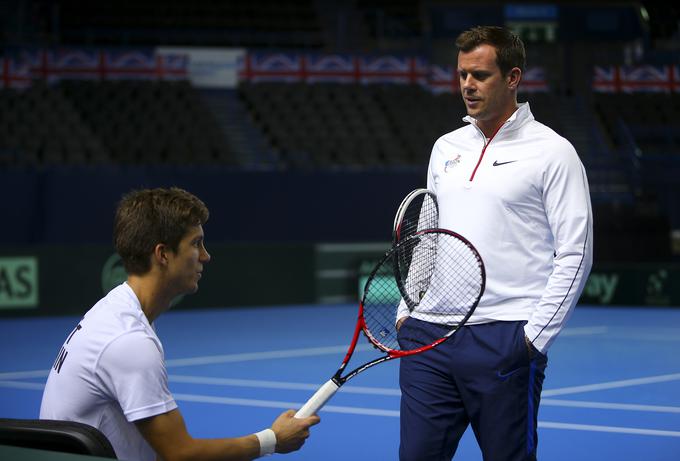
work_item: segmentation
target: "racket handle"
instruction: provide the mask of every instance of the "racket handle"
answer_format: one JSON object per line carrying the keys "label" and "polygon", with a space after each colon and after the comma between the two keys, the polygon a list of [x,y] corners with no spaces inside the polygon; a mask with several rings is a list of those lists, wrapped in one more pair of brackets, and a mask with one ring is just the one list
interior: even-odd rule
{"label": "racket handle", "polygon": [[324,406],[327,401],[336,393],[340,386],[331,379],[321,386],[317,391],[298,411],[295,415],[296,418],[304,418],[316,414],[319,409]]}

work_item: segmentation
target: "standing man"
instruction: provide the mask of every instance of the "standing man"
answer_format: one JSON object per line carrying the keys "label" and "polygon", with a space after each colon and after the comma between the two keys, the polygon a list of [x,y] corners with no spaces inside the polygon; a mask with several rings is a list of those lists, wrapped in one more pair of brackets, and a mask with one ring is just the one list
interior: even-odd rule
{"label": "standing man", "polygon": [[294,418],[293,409],[281,414],[269,429],[244,437],[216,439],[195,439],[189,435],[182,416],[169,389],[162,345],[153,328],[154,319],[170,308],[171,301],[179,295],[196,292],[204,267],[211,259],[204,245],[203,225],[210,215],[203,201],[179,188],[135,191],[123,197],[115,215],[114,242],[128,274],[127,281],[112,290],[89,310],[67,338],[48,377],[41,406],[40,418],[77,421],[96,427],[106,435],[116,452],[118,459],[143,461],[148,460],[250,460],[272,452],[287,453],[300,448],[309,434],[309,427],[320,422],[317,416],[301,419]]}
{"label": "standing man", "polygon": [[[573,145],[534,118],[527,103],[517,103],[517,92],[525,65],[525,48],[519,37],[505,28],[484,26],[465,31],[456,39],[460,85],[469,125],[442,136],[433,145],[426,184],[439,197],[440,227],[455,230],[473,243],[484,259],[487,277],[485,293],[472,317],[451,339],[431,351],[401,359],[400,372],[402,399],[400,461],[450,461],[466,428],[471,425],[485,460],[502,461],[536,460],[537,416],[548,350],[570,316],[584,286],[592,264],[592,215],[586,174]],[[399,341],[412,341],[414,330],[431,331],[434,340],[440,327],[405,312],[398,313]]]}

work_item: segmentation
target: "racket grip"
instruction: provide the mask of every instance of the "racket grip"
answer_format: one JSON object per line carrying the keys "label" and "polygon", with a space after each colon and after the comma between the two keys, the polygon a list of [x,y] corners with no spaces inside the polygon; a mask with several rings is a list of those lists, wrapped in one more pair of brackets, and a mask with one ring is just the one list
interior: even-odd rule
{"label": "racket grip", "polygon": [[296,418],[304,418],[316,414],[319,409],[324,406],[327,401],[336,393],[340,386],[331,379],[321,386],[317,391],[298,411],[295,415]]}

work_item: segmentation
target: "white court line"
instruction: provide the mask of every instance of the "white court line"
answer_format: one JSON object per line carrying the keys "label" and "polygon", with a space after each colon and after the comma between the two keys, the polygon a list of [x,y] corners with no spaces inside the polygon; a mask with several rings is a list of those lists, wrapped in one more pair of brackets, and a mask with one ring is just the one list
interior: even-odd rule
{"label": "white court line", "polygon": [[[166,360],[166,367],[181,366],[189,366],[226,363],[243,362],[262,360],[278,359],[336,354],[343,354],[347,352],[348,345],[335,346],[295,349],[268,351],[248,353],[230,354]],[[371,345],[357,345],[355,351],[371,350]]]}
{"label": "white court line", "polygon": [[[680,373],[671,374],[607,382],[553,389],[544,389],[541,397],[547,397],[573,394],[603,390],[628,387],[680,380]],[[278,388],[296,390],[315,390],[318,384],[298,383],[285,383],[273,381],[241,380],[222,378],[214,378],[178,375],[171,375],[171,379],[177,382],[188,382],[202,384],[245,386],[268,388]],[[7,380],[45,377],[49,374],[49,370],[32,370],[30,371],[0,373],[0,380]],[[399,390],[394,388],[374,388],[354,386],[347,386],[345,392],[385,395],[399,395]],[[252,354],[234,354],[229,356],[220,356],[219,361],[229,357],[234,361],[242,360],[247,355],[252,356],[245,360],[253,360]],[[332,348],[325,348],[321,352],[319,348],[314,348],[315,353],[332,353],[338,352]],[[303,352],[312,353],[309,349],[293,350],[297,357]],[[259,353],[259,358],[272,353]],[[203,360],[208,357],[197,358]]]}
{"label": "white court line", "polygon": [[[666,342],[676,342],[680,341],[680,328],[666,327],[643,327],[635,328],[619,326],[601,327],[580,327],[571,329],[572,330],[582,330],[586,331],[588,328],[592,328],[594,334],[601,333],[606,333],[608,340],[616,339],[614,340],[641,341]],[[559,334],[569,336],[569,327]],[[596,329],[603,329],[603,331],[597,332]]]}
{"label": "white court line", "polygon": [[[335,346],[281,350],[246,353],[205,356],[177,359],[172,359],[166,360],[166,367],[185,366],[192,366],[227,363],[244,362],[264,360],[293,358],[337,354],[341,354],[347,351],[347,345],[339,345]],[[560,334],[563,336],[581,336],[603,334],[608,332],[608,327],[604,326],[596,326],[592,327],[587,327],[567,328]],[[371,349],[371,345],[361,344],[356,346],[356,351],[366,351]]]}
{"label": "white court line", "polygon": [[676,334],[671,333],[667,334],[649,333],[648,334],[638,331],[633,331],[629,333],[614,334],[610,334],[607,338],[624,339],[627,341],[639,341],[662,342],[680,342],[680,331]]}
{"label": "white court line", "polygon": [[[308,391],[312,392],[318,390],[319,384],[284,382],[222,378],[214,378],[194,376],[170,375],[170,382],[227,386],[236,387],[278,389]],[[647,405],[576,401],[551,399],[542,399],[541,404],[545,406],[554,406],[578,408],[590,408],[616,410],[669,413],[680,413],[680,407]],[[340,388],[339,392],[368,395],[400,396],[400,390],[396,388],[379,388],[347,385]],[[19,381],[1,380],[0,386],[21,389],[43,390],[45,384]]]}
{"label": "white court line", "polygon": [[[253,407],[286,409],[298,408],[302,405],[297,402],[290,402],[250,399],[245,399],[209,396],[193,394],[184,394],[178,393],[173,395],[177,401]],[[680,432],[663,430],[622,427],[590,425],[566,423],[539,421],[538,428],[548,429],[577,430],[591,432],[600,432],[669,437],[680,437]],[[322,410],[323,412],[386,417],[399,417],[399,410],[388,410],[360,407],[355,407],[327,405]],[[43,390],[44,384],[16,381],[0,381],[0,386],[24,389]],[[654,411],[664,411],[662,407],[654,407]],[[603,404],[595,403],[595,405],[605,405],[609,407],[616,404]],[[640,406],[625,405],[629,407],[644,407]],[[678,410],[670,407],[674,413]],[[589,404],[592,402],[584,402]]]}
{"label": "white court line", "polygon": [[602,334],[608,333],[609,329],[607,326],[594,326],[592,327],[582,327],[566,328],[560,333],[560,337],[569,336],[582,336]]}
{"label": "white court line", "polygon": [[594,384],[577,386],[546,390],[541,393],[543,397],[572,394],[618,388],[628,387],[649,384],[680,380],[680,373],[676,373],[674,374],[661,375],[649,377],[615,381]]}
{"label": "white court line", "polygon": [[577,408],[587,408],[613,410],[636,411],[646,412],[667,413],[676,413],[680,414],[680,407],[651,405],[631,404],[609,403],[602,402],[580,401],[549,399],[541,399],[541,405],[566,407]]}
{"label": "white court line", "polygon": [[[183,366],[193,366],[211,364],[242,362],[315,356],[335,354],[343,354],[347,352],[348,345],[332,346],[268,351],[245,353],[204,356],[166,360],[166,367]],[[560,334],[566,336],[580,336],[602,334],[608,331],[607,326],[595,326],[587,327],[567,328]],[[355,351],[364,351],[371,350],[372,346],[368,344],[360,344],[356,346]]]}
{"label": "white court line", "polygon": [[[209,396],[193,394],[174,394],[175,399],[179,401],[252,407],[287,409],[292,408],[298,408],[302,405],[297,402],[290,402],[250,399],[245,399]],[[576,424],[539,421],[539,428],[577,430],[595,432],[603,432],[672,437],[680,437],[680,432],[672,431],[606,426]],[[387,417],[399,417],[399,410],[386,410],[370,408],[327,405],[321,410],[324,412]],[[16,381],[0,381],[0,386],[23,389],[42,390],[44,384]],[[646,411],[650,411],[649,406],[635,405],[604,404],[589,402],[580,402],[601,408],[622,407],[630,407],[624,409],[634,409]],[[680,412],[680,409],[672,407],[652,407],[652,411],[666,411],[676,413]]]}
{"label": "white court line", "polygon": [[45,386],[44,383],[38,383],[18,381],[0,381],[0,387],[6,387],[20,389],[43,390]]}
{"label": "white court line", "polygon": [[[601,432],[668,437],[680,437],[680,432],[676,431],[636,428],[592,425],[539,421],[538,427],[542,429],[553,429],[576,430],[592,432]],[[219,404],[228,405],[249,406],[284,409],[299,408],[301,403],[289,402],[218,397],[189,394],[175,394],[175,400],[191,402]],[[385,410],[357,407],[325,405],[320,412],[389,417],[399,417],[400,412],[396,410]]]}
{"label": "white court line", "polygon": [[538,427],[544,429],[551,429],[574,430],[593,432],[622,433],[622,434],[643,435],[669,437],[680,437],[680,431],[673,431],[649,429],[608,426],[577,424],[553,422],[545,422],[539,421]]}
{"label": "white court line", "polygon": [[[306,391],[312,392],[317,390],[320,384],[238,379],[177,375],[169,375],[171,382],[238,387],[293,390]],[[633,411],[680,414],[680,407],[599,402],[550,399],[542,399],[540,405],[565,407]],[[348,385],[340,388],[338,392],[367,395],[401,396],[399,388],[380,388]],[[0,386],[21,389],[43,390],[44,384],[40,383],[6,380],[1,380]]]}
{"label": "white court line", "polygon": [[[189,394],[174,394],[176,400],[194,402],[230,405],[251,406],[267,408],[293,409],[302,407],[302,403],[298,402],[289,402],[262,400],[220,397]],[[321,411],[327,412],[363,415],[397,417],[399,416],[399,410],[385,410],[369,408],[325,405]]]}
{"label": "white court line", "polygon": [[46,370],[41,370],[20,371],[16,372],[8,372],[0,373],[0,380],[11,379],[26,379],[42,377],[48,377],[50,369]]}
{"label": "white court line", "polygon": [[[166,360],[166,367],[193,366],[212,364],[243,362],[276,359],[281,359],[347,353],[348,345],[337,345],[334,346],[267,351],[247,353],[230,354],[203,356]],[[29,370],[31,371],[8,372],[0,373],[0,379],[23,379],[45,377],[49,374],[49,370]],[[589,327],[567,328],[560,335],[577,336],[606,333],[608,327],[600,326]],[[372,346],[365,344],[356,345],[356,352],[372,350]]]}
{"label": "white court line", "polygon": [[[171,374],[169,378],[171,382],[175,382],[238,387],[277,389],[294,390],[315,391],[322,385],[315,383],[301,383],[274,381],[222,378],[214,378],[197,376],[177,375]],[[399,388],[386,388],[345,385],[340,388],[338,392],[372,395],[401,396]]]}
{"label": "white court line", "polygon": [[[166,360],[166,367],[187,366],[256,361],[263,360],[293,358],[337,354],[346,354],[349,345],[334,346],[280,350],[245,353],[204,356]],[[32,370],[26,371],[0,373],[0,379],[22,379],[48,376],[50,370]],[[365,344],[356,345],[355,352],[371,350],[372,346]]]}
{"label": "white court line", "polygon": [[[223,378],[217,378],[181,375],[168,375],[171,382],[237,387],[274,389],[316,391],[321,384],[258,380]],[[590,408],[669,413],[680,413],[680,407],[648,405],[611,403],[580,401],[551,399],[541,399],[541,405],[581,408]],[[401,393],[399,388],[387,388],[345,385],[340,388],[338,392],[367,395],[379,395],[400,397]],[[549,392],[560,391],[557,389]]]}

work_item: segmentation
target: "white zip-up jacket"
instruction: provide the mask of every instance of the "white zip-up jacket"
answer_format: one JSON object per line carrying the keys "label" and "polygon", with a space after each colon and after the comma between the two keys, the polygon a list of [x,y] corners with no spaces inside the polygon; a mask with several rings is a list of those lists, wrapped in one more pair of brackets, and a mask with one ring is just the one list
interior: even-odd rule
{"label": "white zip-up jacket", "polygon": [[[437,195],[440,212],[440,227],[452,230],[467,238],[478,250],[484,262],[486,271],[486,288],[478,306],[467,325],[501,321],[528,320],[524,333],[539,351],[545,353],[567,321],[583,289],[592,265],[592,215],[588,185],[585,170],[573,146],[565,139],[534,119],[528,103],[522,103],[514,113],[488,141],[472,117],[463,118],[470,124],[440,137],[433,146],[428,170],[427,187]],[[410,315],[403,302],[397,318],[408,315],[425,320],[428,307],[422,303]]]}

